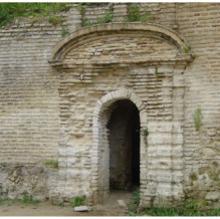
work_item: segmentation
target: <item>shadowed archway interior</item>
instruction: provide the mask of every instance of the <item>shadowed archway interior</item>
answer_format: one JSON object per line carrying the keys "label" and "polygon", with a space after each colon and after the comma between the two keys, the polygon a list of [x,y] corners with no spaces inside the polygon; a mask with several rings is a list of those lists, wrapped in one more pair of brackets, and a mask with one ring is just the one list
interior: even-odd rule
{"label": "shadowed archway interior", "polygon": [[108,137],[110,150],[110,190],[132,190],[139,185],[140,179],[140,144],[140,123],[139,112],[137,108],[134,103],[129,100],[123,99],[125,100],[119,100],[112,104],[111,109],[111,114],[107,126],[109,133]]}

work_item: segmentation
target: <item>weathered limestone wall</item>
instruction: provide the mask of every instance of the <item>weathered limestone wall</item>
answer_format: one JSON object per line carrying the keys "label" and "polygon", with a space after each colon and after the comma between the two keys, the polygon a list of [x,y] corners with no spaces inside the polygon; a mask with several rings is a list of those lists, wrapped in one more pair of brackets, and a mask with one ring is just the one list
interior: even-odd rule
{"label": "weathered limestone wall", "polygon": [[33,163],[42,159],[56,156],[56,151],[58,138],[57,135],[59,128],[59,119],[57,83],[57,78],[48,64],[47,59],[51,52],[52,47],[60,38],[60,34],[58,30],[48,25],[40,25],[33,27],[26,25],[22,27],[16,27],[4,30],[1,30],[0,61],[1,72],[0,76],[1,102],[0,127],[1,131],[0,146],[0,158],[1,162],[6,162]]}
{"label": "weathered limestone wall", "polygon": [[[59,107],[58,84],[57,75],[48,63],[49,56],[57,42],[63,38],[62,33],[63,27],[75,30],[80,21],[80,16],[78,10],[72,9],[67,15],[63,15],[66,20],[62,27],[55,27],[47,22],[32,23],[30,19],[18,21],[6,28],[0,30],[0,164],[0,194],[8,194],[12,197],[27,192],[40,197],[48,196],[50,185],[53,189],[53,182],[54,177],[50,178],[54,171],[46,168],[44,162],[48,160],[57,160],[59,136]],[[34,181],[29,179],[34,177]],[[32,167],[37,164],[38,167]]]}
{"label": "weathered limestone wall", "polygon": [[[189,43],[195,56],[195,60],[190,67],[186,69],[185,74],[186,93],[185,94],[185,114],[184,137],[184,158],[185,182],[186,194],[204,198],[211,201],[215,201],[219,200],[219,185],[220,169],[219,164],[220,155],[219,151],[220,141],[220,125],[219,121],[220,117],[220,92],[219,88],[220,84],[220,67],[219,62],[220,28],[219,24],[220,20],[220,4],[194,3],[190,4],[177,4],[177,22],[179,26],[179,32]],[[198,108],[201,108],[202,120],[202,124],[199,131],[195,131],[195,125],[193,119],[193,115]]]}
{"label": "weathered limestone wall", "polygon": [[[142,13],[149,12],[151,16],[150,23],[159,24],[176,31],[187,41],[195,58],[193,62],[183,72],[181,66],[175,76],[165,65],[157,69],[158,75],[155,75],[155,68],[148,65],[132,65],[109,70],[98,68],[94,71],[90,71],[90,67],[77,68],[77,72],[69,71],[58,73],[48,62],[49,58],[55,45],[63,38],[62,33],[66,28],[70,33],[80,28],[83,18],[95,22],[111,8],[114,14],[113,21],[117,22],[126,21],[127,9],[127,4],[106,4],[87,6],[84,16],[75,6],[67,13],[62,15],[65,21],[62,26],[55,27],[47,22],[36,23],[32,24],[29,20],[15,24],[7,28],[0,30],[0,187],[0,195],[9,195],[13,197],[24,192],[28,186],[27,191],[37,196],[44,194],[51,197],[61,192],[64,197],[68,197],[81,194],[91,195],[91,166],[90,153],[92,134],[91,130],[93,109],[97,100],[107,93],[115,90],[120,87],[126,87],[134,90],[147,105],[148,127],[151,132],[147,156],[152,158],[147,166],[142,165],[143,172],[148,174],[142,189],[144,204],[150,201],[149,197],[161,194],[175,200],[175,197],[191,196],[200,197],[212,201],[217,205],[220,198],[219,190],[220,158],[219,147],[220,125],[218,121],[220,117],[220,105],[219,48],[220,40],[219,35],[220,5],[212,3],[142,3],[141,8]],[[121,49],[111,62],[117,61],[119,57],[129,58],[129,50],[133,61],[148,57],[157,58],[161,53],[168,59],[175,58],[174,46],[159,40],[155,41],[150,38],[147,42],[144,33],[139,32],[139,38],[135,37],[136,33],[130,36],[125,43],[131,47],[122,48],[121,43],[113,45]],[[108,46],[108,37],[102,39],[104,43],[96,44],[97,35],[95,34],[89,39],[83,39],[77,46],[77,50],[72,50],[66,60],[66,65],[71,65],[71,60],[80,59],[78,64],[82,64],[82,58],[88,58],[92,64],[99,64],[100,59],[105,60],[107,64],[111,58],[112,53],[101,54],[99,50],[91,50],[97,47],[101,50]],[[196,132],[193,115],[200,107],[202,115],[202,124],[200,130]],[[59,171],[48,169],[44,164],[44,160],[59,159]],[[30,177],[35,174],[39,177],[32,180],[36,190],[32,189]],[[123,41],[124,36],[121,32],[116,38],[118,42]],[[148,49],[142,53],[138,53],[143,47]],[[67,145],[64,151],[59,145]],[[66,132],[71,133],[65,140]],[[136,56],[132,57],[133,52],[137,52]],[[181,95],[183,102],[178,100]],[[81,74],[84,80],[81,84]],[[138,49],[134,45],[139,43]],[[171,166],[177,167],[174,171]],[[159,199],[154,202],[159,204]],[[186,88],[180,88],[184,84]],[[169,146],[172,141],[172,147]]]}
{"label": "weathered limestone wall", "polygon": [[[109,192],[109,148],[106,135],[106,122],[108,122],[110,106],[107,102],[113,103],[118,99],[123,98],[132,99],[142,113],[141,120],[142,130],[149,129],[148,144],[142,140],[141,146],[141,192],[142,204],[158,204],[162,201],[180,200],[183,196],[182,181],[183,177],[182,168],[182,138],[183,96],[182,73],[185,63],[184,58],[186,54],[166,36],[161,33],[156,35],[153,31],[144,30],[144,25],[127,25],[129,29],[125,30],[123,24],[103,25],[99,29],[93,28],[88,29],[89,33],[82,35],[83,31],[76,33],[77,38],[69,39],[69,44],[64,44],[64,48],[60,49],[54,58],[53,64],[58,65],[56,70],[60,72],[60,85],[59,89],[62,109],[60,116],[61,120],[61,139],[59,160],[61,179],[58,189],[61,195],[73,196],[81,193],[91,197],[96,193],[96,198],[104,196]],[[98,112],[97,102],[103,112],[94,117],[94,112]],[[98,132],[92,129],[98,127]],[[134,26],[140,30],[133,30]]]}

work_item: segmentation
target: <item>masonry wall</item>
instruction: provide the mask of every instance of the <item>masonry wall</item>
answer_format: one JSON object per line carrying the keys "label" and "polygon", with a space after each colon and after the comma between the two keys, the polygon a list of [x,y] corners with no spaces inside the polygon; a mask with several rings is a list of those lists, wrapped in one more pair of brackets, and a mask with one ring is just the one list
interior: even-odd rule
{"label": "masonry wall", "polygon": [[[43,164],[47,160],[57,160],[60,135],[60,122],[59,95],[58,91],[60,75],[49,65],[48,60],[55,45],[63,38],[62,33],[65,27],[70,33],[80,27],[83,18],[79,10],[74,7],[67,13],[62,15],[65,21],[62,26],[55,27],[47,22],[31,24],[30,20],[21,21],[0,30],[0,160],[1,164],[0,175],[0,195],[9,193],[15,196],[25,191],[25,179],[27,174],[23,174],[22,180],[16,181],[19,175],[18,165],[21,169],[30,168],[30,173],[34,173],[33,166],[37,164],[43,171],[48,178],[40,188],[45,187],[49,188],[44,193],[49,196],[51,187],[56,181],[56,170],[50,170]],[[149,22],[163,25],[178,32],[187,42],[195,56],[193,63],[187,68],[184,74],[185,81],[184,112],[184,141],[183,145],[184,165],[184,191],[186,196],[201,197],[218,205],[219,195],[219,176],[220,172],[219,165],[219,142],[220,126],[218,122],[220,118],[220,104],[219,100],[220,94],[219,87],[220,83],[219,48],[220,40],[219,36],[220,4],[208,3],[142,3],[141,12],[148,12],[152,15]],[[95,4],[87,8],[84,18],[96,22],[109,8],[113,6],[114,22],[125,21],[127,13],[127,4]],[[200,130],[196,132],[193,115],[200,107],[202,115],[202,124]],[[157,115],[150,108],[148,113],[157,119]],[[78,94],[77,98],[84,98],[84,89]],[[39,183],[44,176],[38,174],[39,178],[34,179]],[[34,194],[38,195],[43,192],[39,189]],[[7,187],[16,192],[7,192]],[[170,116],[164,115],[164,121]],[[13,175],[16,179],[10,180]],[[28,192],[32,193],[31,186]]]}
{"label": "masonry wall", "polygon": [[[191,4],[177,4],[177,22],[179,26],[178,31],[189,43],[195,56],[194,62],[186,69],[185,76],[186,91],[185,98],[185,114],[184,137],[185,180],[186,188],[186,194],[191,194],[197,197],[205,197],[209,201],[216,201],[219,197],[219,161],[220,155],[219,150],[220,124],[219,126],[220,106],[219,102],[220,94],[219,88],[220,84],[220,78],[219,73],[220,69],[219,62],[219,46],[220,42],[219,35],[220,28],[219,24],[220,18],[220,4],[193,3]],[[193,115],[199,107],[202,113],[202,125],[200,131],[195,131],[195,127],[193,119]],[[212,192],[207,193],[208,190]]]}
{"label": "masonry wall", "polygon": [[[0,164],[0,195],[5,195],[9,194],[14,197],[25,192],[31,193],[41,198],[48,194],[48,188],[53,187],[54,173],[53,169],[48,169],[44,163],[51,160],[57,160],[59,135],[59,107],[58,84],[57,75],[48,63],[49,56],[57,42],[62,39],[62,28],[67,26],[73,30],[80,21],[79,11],[69,10],[68,18],[66,15],[62,15],[65,20],[63,26],[55,27],[46,21],[34,23],[29,19],[23,19],[12,24],[0,30]],[[69,19],[71,19],[71,24],[68,26]]]}

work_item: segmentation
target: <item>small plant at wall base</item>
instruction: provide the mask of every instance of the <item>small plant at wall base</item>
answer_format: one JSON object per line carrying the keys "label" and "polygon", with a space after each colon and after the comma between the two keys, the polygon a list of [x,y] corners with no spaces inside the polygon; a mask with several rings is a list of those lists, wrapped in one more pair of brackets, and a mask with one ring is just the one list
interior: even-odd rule
{"label": "small plant at wall base", "polygon": [[21,199],[18,199],[22,202],[20,203],[27,204],[36,204],[40,202],[40,201],[36,199],[31,195],[27,194],[29,193],[24,193]]}
{"label": "small plant at wall base", "polygon": [[138,215],[145,216],[143,215],[154,216],[219,216],[220,214],[220,209],[205,209],[205,207],[207,204],[206,202],[199,200],[187,199],[187,201],[186,199],[181,207],[169,207],[171,208],[165,207],[158,207],[147,208],[137,214],[136,213],[136,217]]}
{"label": "small plant at wall base", "polygon": [[140,196],[139,189],[135,190],[132,194],[132,196],[131,200],[128,205],[128,215],[130,216],[134,216],[138,213],[138,209],[140,201]]}
{"label": "small plant at wall base", "polygon": [[198,108],[194,113],[193,117],[194,119],[194,123],[196,131],[199,131],[201,127],[202,123],[202,112],[200,108]]}
{"label": "small plant at wall base", "polygon": [[0,198],[0,205],[8,205],[6,206],[12,205],[18,203],[24,204],[26,205],[30,204],[32,205],[40,203],[40,200],[39,200],[35,198],[31,195],[26,192],[24,192],[21,198],[9,199],[11,198]]}
{"label": "small plant at wall base", "polygon": [[0,198],[0,205],[8,205],[8,206],[13,204],[18,200],[16,199],[14,200],[9,198],[4,197],[6,198]]}
{"label": "small plant at wall base", "polygon": [[70,198],[70,203],[72,207],[75,207],[83,205],[86,203],[86,196],[77,196],[75,197],[71,199]]}

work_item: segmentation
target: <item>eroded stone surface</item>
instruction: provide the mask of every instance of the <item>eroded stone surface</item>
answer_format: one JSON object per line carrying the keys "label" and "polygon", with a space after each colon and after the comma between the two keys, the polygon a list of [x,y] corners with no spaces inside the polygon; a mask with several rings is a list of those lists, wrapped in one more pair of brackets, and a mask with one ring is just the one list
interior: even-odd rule
{"label": "eroded stone surface", "polygon": [[[186,197],[205,199],[218,203],[219,196],[214,192],[219,191],[220,181],[219,154],[220,126],[218,121],[220,117],[219,88],[220,81],[219,50],[218,44],[220,39],[218,25],[220,21],[217,15],[220,5],[212,3],[200,4],[179,4],[141,3],[141,13],[148,12],[152,15],[151,24],[144,25],[162,32],[137,29],[138,24],[132,23],[133,29],[120,30],[120,24],[109,24],[82,30],[86,35],[70,41],[62,57],[63,65],[55,69],[53,63],[49,64],[53,49],[62,39],[62,27],[68,28],[71,33],[80,29],[82,19],[78,10],[74,7],[63,15],[64,21],[63,26],[53,26],[46,21],[32,24],[27,20],[0,30],[0,180],[0,197],[17,197],[26,192],[42,199],[48,197],[59,202],[77,196],[85,195],[95,201],[108,196],[108,144],[105,126],[109,117],[108,110],[112,103],[122,98],[131,100],[140,111],[141,129],[140,161],[141,179],[141,205],[145,206],[158,205],[166,203],[176,203]],[[110,8],[108,4],[88,6],[84,17],[94,22]],[[126,21],[127,4],[113,4],[114,21]],[[199,131],[195,129],[194,114],[199,107],[202,113],[202,125]],[[59,160],[58,170],[51,170],[40,164],[51,159]],[[175,36],[181,36],[186,42],[187,48],[179,48]],[[191,64],[187,62],[191,52],[196,58]],[[176,29],[179,34],[173,34]]]}

